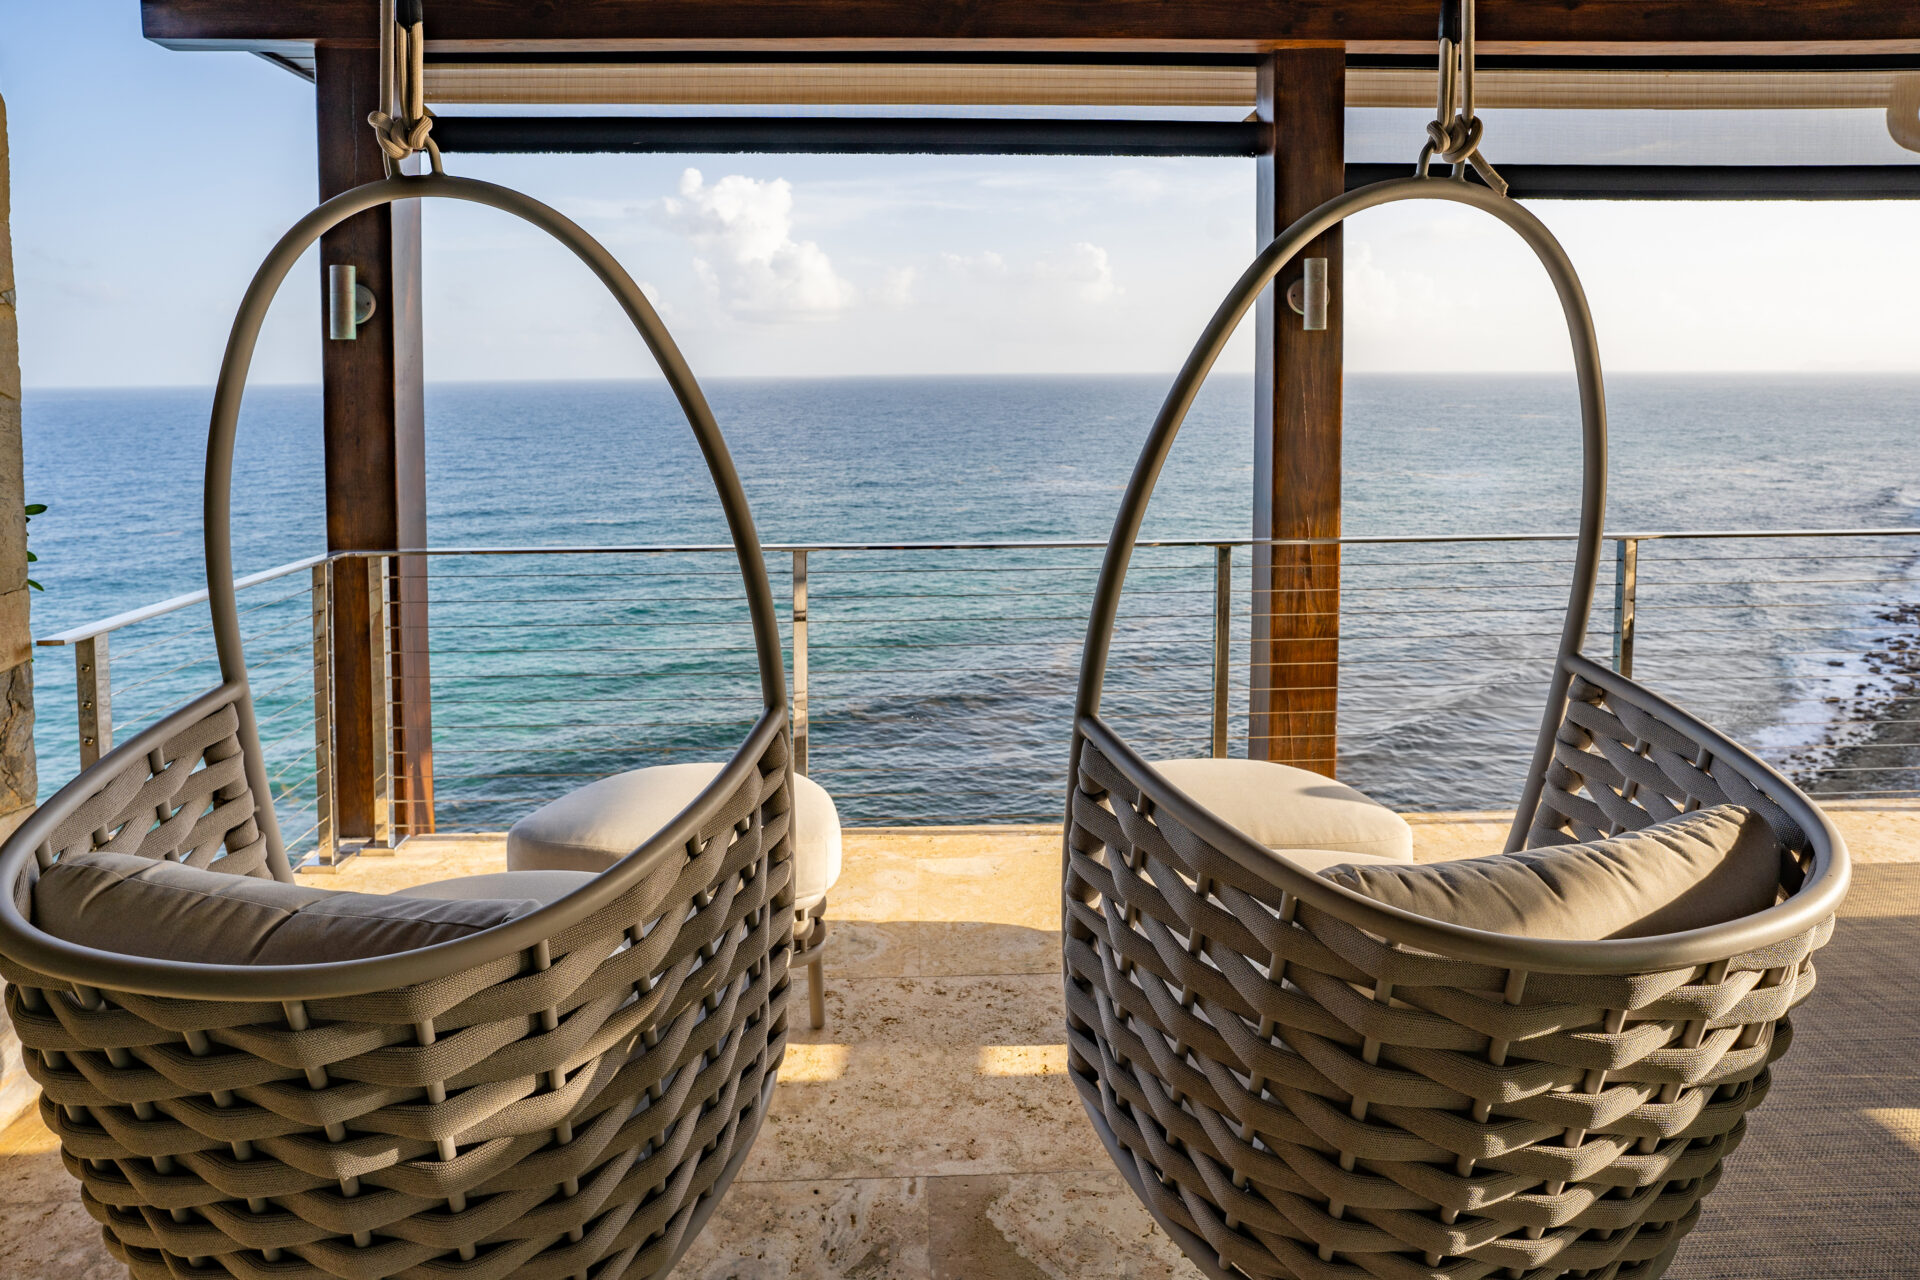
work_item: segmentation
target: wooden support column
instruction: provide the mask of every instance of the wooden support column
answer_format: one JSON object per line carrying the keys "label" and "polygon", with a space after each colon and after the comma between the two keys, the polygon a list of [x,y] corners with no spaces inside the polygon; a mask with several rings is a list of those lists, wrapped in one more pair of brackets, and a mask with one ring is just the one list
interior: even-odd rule
{"label": "wooden support column", "polygon": [[[364,212],[326,234],[321,241],[321,273],[327,542],[331,550],[373,550],[426,544],[419,204],[410,201]],[[334,639],[337,823],[341,839],[364,840],[375,835],[376,772],[375,699],[386,693],[372,664],[367,560],[343,560],[336,565]],[[391,768],[394,834],[433,830],[433,796],[424,557],[407,557],[383,584],[388,605],[393,707],[387,755]],[[378,106],[379,56],[376,48],[319,45],[315,53],[321,199],[384,176],[384,165],[366,115]],[[349,264],[374,295],[375,311],[353,340],[326,339],[326,269]]]}
{"label": "wooden support column", "polygon": [[[1278,277],[1256,306],[1254,538],[1335,538],[1341,531],[1342,321],[1343,306],[1342,233],[1338,226],[1317,240]],[[1252,654],[1249,755],[1335,774],[1340,558],[1338,546],[1255,547],[1254,558]],[[1264,57],[1258,71],[1258,116],[1274,126],[1271,149],[1257,161],[1257,237],[1263,246],[1294,220],[1344,190],[1344,48],[1279,50]],[[1326,257],[1330,302],[1326,329],[1309,332],[1285,300],[1286,289],[1302,275],[1305,257]]]}

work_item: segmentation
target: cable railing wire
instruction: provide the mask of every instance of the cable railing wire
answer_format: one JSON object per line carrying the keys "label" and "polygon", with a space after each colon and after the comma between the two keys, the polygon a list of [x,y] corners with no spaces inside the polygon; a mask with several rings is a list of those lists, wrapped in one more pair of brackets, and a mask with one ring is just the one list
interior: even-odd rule
{"label": "cable railing wire", "polygon": [[[1482,764],[1524,758],[1531,698],[1544,687],[1566,584],[1540,576],[1562,561],[1539,550],[1554,537],[1347,539],[1338,569],[1278,579],[1256,595],[1249,539],[1181,539],[1140,547],[1108,681],[1113,714],[1159,756],[1207,754],[1222,731],[1230,754],[1336,750],[1343,776],[1402,808],[1498,808],[1510,779],[1466,779],[1414,745],[1444,743]],[[409,831],[428,825],[428,803],[401,785],[436,756],[433,802],[440,830],[497,830],[588,777],[669,760],[725,758],[753,711],[753,671],[733,661],[750,647],[724,643],[745,612],[711,585],[737,572],[717,548],[436,549],[427,559],[427,626],[386,618],[382,662],[428,692],[432,741],[407,736],[408,684],[382,698],[387,810]],[[1101,543],[1040,543],[769,546],[787,653],[794,657],[788,557],[808,554],[806,766],[835,796],[848,823],[1051,821],[1062,781],[1064,720],[1083,636],[1079,601],[1095,579]],[[1818,794],[1857,799],[1920,793],[1920,609],[1915,609],[1916,530],[1639,535],[1627,660],[1666,694],[1731,729]],[[319,559],[261,575],[241,598],[256,656],[255,692],[277,801],[308,848],[328,839],[341,799],[317,794],[339,771],[320,757],[362,730],[314,701],[334,694],[327,652],[351,643],[325,601],[316,645],[313,590],[288,590],[287,573]],[[108,689],[127,719],[185,700],[212,664],[201,602],[185,597],[117,616]],[[1270,687],[1297,698],[1337,698],[1337,727],[1254,714]],[[1621,583],[1604,582],[1591,614],[1590,654],[1617,653]],[[1217,632],[1219,548],[1228,548],[1226,632]],[[1336,637],[1288,634],[1333,619]],[[1222,640],[1230,661],[1223,681],[1212,668]],[[75,643],[83,627],[43,643]],[[1256,627],[1280,632],[1256,646]]]}

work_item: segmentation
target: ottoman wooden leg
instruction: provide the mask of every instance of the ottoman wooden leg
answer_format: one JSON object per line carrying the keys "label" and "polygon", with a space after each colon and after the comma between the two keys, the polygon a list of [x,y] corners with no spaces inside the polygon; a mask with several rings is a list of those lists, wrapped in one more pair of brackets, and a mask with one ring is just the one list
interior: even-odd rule
{"label": "ottoman wooden leg", "polygon": [[808,975],[809,1022],[812,1029],[821,1029],[825,1023],[823,948],[828,929],[824,916],[827,903],[823,900],[806,910],[796,913],[795,943],[795,960],[805,965]]}

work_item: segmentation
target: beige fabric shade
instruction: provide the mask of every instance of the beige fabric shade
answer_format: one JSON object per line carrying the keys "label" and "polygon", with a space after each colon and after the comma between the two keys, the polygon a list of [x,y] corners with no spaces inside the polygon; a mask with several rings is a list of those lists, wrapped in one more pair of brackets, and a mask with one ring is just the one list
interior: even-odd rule
{"label": "beige fabric shade", "polygon": [[[907,105],[1253,108],[1256,86],[1252,65],[1155,65],[899,62],[471,62],[428,63],[426,97],[434,103],[501,104]],[[1920,80],[1916,73],[1895,71],[1767,71],[1484,69],[1477,74],[1477,100],[1483,108],[1636,109],[1885,109],[1903,80]],[[1352,68],[1347,75],[1348,107],[1432,109],[1435,94],[1432,68]]]}

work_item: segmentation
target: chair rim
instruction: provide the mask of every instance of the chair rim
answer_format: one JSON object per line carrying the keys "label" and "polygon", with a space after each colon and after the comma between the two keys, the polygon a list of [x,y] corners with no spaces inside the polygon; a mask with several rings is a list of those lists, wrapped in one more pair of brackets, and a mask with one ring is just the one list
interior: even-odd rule
{"label": "chair rim", "polygon": [[[352,960],[293,965],[212,964],[131,955],[89,946],[48,934],[21,915],[11,892],[0,892],[0,954],[50,977],[81,984],[151,996],[242,1003],[343,998],[430,982],[521,952],[611,905],[673,856],[682,855],[703,824],[727,803],[786,729],[784,708],[766,710],[734,757],[682,812],[633,852],[566,895],[535,910],[469,936],[416,949]],[[113,765],[140,758],[163,744],[172,733],[235,701],[238,690],[231,682],[214,689],[123,742],[40,807],[0,849],[0,886],[15,885],[35,852],[73,812],[117,773]]]}
{"label": "chair rim", "polygon": [[1733,762],[1780,788],[1769,795],[1805,827],[1815,860],[1800,888],[1782,902],[1757,913],[1697,929],[1648,937],[1587,940],[1522,937],[1472,928],[1403,910],[1345,887],[1246,837],[1171,783],[1096,714],[1080,719],[1079,734],[1181,825],[1242,868],[1317,909],[1378,937],[1439,955],[1508,969],[1571,974],[1633,974],[1683,969],[1735,957],[1804,935],[1834,915],[1847,891],[1852,871],[1844,842],[1830,820],[1780,774],[1729,739],[1630,680],[1596,667],[1574,672],[1598,685],[1604,675],[1617,693],[1631,689],[1637,698],[1655,703],[1677,728],[1701,734],[1722,761]]}

